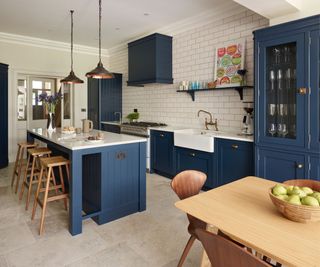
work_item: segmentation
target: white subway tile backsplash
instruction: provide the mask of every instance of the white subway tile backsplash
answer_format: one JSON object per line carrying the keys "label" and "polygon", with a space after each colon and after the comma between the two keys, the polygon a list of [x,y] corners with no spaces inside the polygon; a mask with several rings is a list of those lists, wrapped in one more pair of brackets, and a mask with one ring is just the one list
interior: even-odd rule
{"label": "white subway tile backsplash", "polygon": [[[221,90],[201,92],[195,92],[195,102],[192,102],[190,95],[176,92],[180,82],[184,80],[189,81],[199,80],[200,81],[212,81],[214,77],[214,64],[215,50],[217,46],[223,44],[243,38],[246,40],[246,62],[245,66],[248,71],[247,80],[248,84],[253,84],[253,39],[252,30],[265,27],[269,25],[268,20],[250,10],[246,10],[234,15],[230,15],[226,14],[224,18],[218,21],[211,22],[201,27],[183,32],[173,36],[173,68],[174,84],[170,85],[162,85],[154,84],[143,87],[127,87],[126,82],[128,79],[128,56],[127,47],[115,53],[110,56],[110,64],[112,71],[123,73],[123,112],[124,116],[133,111],[134,108],[138,108],[141,120],[147,120],[164,122],[168,124],[199,128],[204,126],[204,121],[205,115],[201,114],[199,119],[196,112],[201,108],[210,111],[217,120],[220,130],[230,130],[239,131],[242,125],[242,120],[244,113],[243,109],[244,105],[240,99],[238,92],[234,90]],[[245,89],[243,93],[244,95],[244,101],[253,101],[253,89]]]}

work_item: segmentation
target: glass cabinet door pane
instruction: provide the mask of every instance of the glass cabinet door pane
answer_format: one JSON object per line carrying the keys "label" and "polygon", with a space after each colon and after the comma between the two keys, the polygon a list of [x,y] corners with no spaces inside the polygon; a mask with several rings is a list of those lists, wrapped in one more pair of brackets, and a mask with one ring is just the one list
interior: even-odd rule
{"label": "glass cabinet door pane", "polygon": [[266,102],[267,106],[266,113],[266,120],[267,124],[266,131],[266,135],[277,138],[296,139],[296,90],[297,86],[296,77],[296,42],[274,46],[267,47],[266,54]]}

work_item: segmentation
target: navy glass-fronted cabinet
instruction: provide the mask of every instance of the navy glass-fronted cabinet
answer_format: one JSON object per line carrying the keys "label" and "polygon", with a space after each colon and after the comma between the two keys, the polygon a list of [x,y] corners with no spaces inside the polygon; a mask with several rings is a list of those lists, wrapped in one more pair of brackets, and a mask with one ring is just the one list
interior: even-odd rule
{"label": "navy glass-fronted cabinet", "polygon": [[94,129],[102,129],[101,121],[114,121],[119,120],[119,115],[115,112],[122,112],[122,74],[114,73],[115,79],[96,79],[88,78],[88,119],[92,120],[93,122]]}
{"label": "navy glass-fronted cabinet", "polygon": [[0,137],[1,135],[0,142],[0,168],[5,168],[8,164],[8,65],[0,63],[0,91],[1,95],[0,100]]}
{"label": "navy glass-fronted cabinet", "polygon": [[257,176],[279,181],[290,179],[307,178],[320,179],[320,177],[314,177],[319,167],[320,162],[316,162],[315,158],[319,159],[320,150],[320,136],[319,132],[320,126],[319,110],[320,96],[319,74],[320,54],[319,38],[320,26],[320,16],[312,17],[271,27],[254,32],[255,38],[255,117],[256,171]]}

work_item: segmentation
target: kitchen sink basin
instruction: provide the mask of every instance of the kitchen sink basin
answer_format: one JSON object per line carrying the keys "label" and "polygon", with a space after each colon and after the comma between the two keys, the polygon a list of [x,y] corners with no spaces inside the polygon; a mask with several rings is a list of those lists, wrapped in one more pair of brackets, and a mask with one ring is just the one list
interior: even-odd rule
{"label": "kitchen sink basin", "polygon": [[178,130],[174,131],[174,145],[176,146],[193,149],[213,153],[214,151],[214,137],[218,135],[218,132],[214,132],[210,131],[195,129],[185,129],[181,130]]}

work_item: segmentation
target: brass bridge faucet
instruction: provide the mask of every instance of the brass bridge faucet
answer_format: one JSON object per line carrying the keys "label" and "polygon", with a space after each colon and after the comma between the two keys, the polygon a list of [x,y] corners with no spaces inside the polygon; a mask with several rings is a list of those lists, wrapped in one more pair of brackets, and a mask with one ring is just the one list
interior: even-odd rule
{"label": "brass bridge faucet", "polygon": [[211,113],[207,111],[203,110],[199,110],[198,113],[198,118],[201,112],[202,112],[209,115],[210,121],[209,119],[209,123],[206,117],[205,120],[205,126],[206,130],[209,130],[208,125],[214,126],[214,130],[217,131],[218,131],[218,125],[217,120],[216,118],[214,123],[213,120],[213,118]]}

